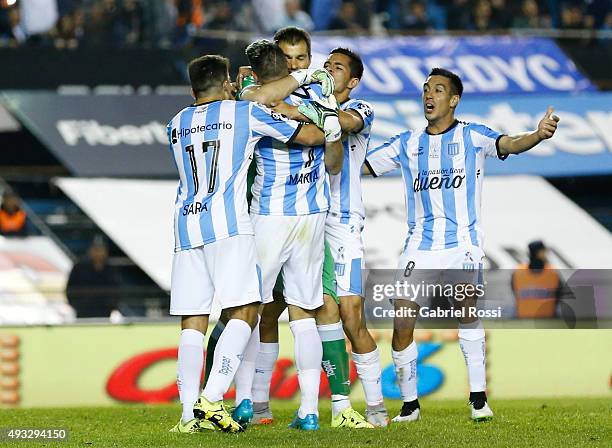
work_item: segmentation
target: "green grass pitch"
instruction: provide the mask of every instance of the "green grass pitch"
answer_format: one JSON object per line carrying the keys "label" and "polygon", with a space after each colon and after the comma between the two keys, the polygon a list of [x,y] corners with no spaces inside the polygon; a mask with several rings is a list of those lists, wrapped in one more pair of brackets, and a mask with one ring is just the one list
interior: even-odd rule
{"label": "green grass pitch", "polygon": [[[569,399],[492,400],[491,405],[495,413],[495,420],[475,424],[469,420],[469,410],[466,402],[422,400],[422,421],[371,430],[332,429],[329,424],[330,418],[329,401],[321,401],[321,431],[303,432],[286,428],[296,407],[295,403],[273,402],[275,424],[263,427],[250,427],[242,434],[232,435],[215,432],[206,432],[195,434],[172,434],[167,431],[180,417],[179,405],[131,406],[91,408],[16,409],[0,411],[0,428],[66,428],[69,432],[69,440],[65,442],[10,442],[5,439],[0,441],[0,446],[156,447],[300,447],[318,447],[335,448],[340,446],[353,447],[460,447],[612,447],[612,399]],[[394,416],[402,405],[399,401],[388,402],[389,412]],[[363,411],[363,404],[355,404],[356,409]]]}

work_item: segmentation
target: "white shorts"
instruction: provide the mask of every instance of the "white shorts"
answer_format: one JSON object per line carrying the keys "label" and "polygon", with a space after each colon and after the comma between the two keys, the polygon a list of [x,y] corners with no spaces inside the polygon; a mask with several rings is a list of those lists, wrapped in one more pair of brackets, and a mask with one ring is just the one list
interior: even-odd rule
{"label": "white shorts", "polygon": [[251,218],[254,227],[258,258],[262,276],[262,297],[265,304],[273,301],[272,293],[278,274],[282,271],[283,290],[286,303],[308,310],[316,309],[323,304],[322,271],[324,252],[325,213],[319,213],[310,215],[296,216],[272,216],[252,214]]}
{"label": "white shorts", "polygon": [[192,315],[206,315],[211,313],[213,297],[217,298],[222,309],[239,306],[261,301],[261,284],[259,268],[257,264],[255,241],[254,235],[236,235],[192,249],[175,252],[173,262],[171,284],[170,314],[183,316]]}
{"label": "white shorts", "polygon": [[482,284],[483,265],[485,255],[481,247],[470,245],[447,249],[426,251],[407,248],[401,253],[395,281],[405,281],[413,285],[423,285],[423,289],[419,290],[419,294],[414,294],[411,300],[422,306],[427,304],[433,295],[425,293],[425,286],[438,285],[444,288],[460,284],[470,284],[475,285]]}
{"label": "white shorts", "polygon": [[363,296],[363,278],[362,274],[364,266],[364,251],[362,237],[361,233],[363,228],[362,224],[346,224],[340,223],[335,220],[327,219],[325,230],[326,232],[325,237],[330,247],[334,259],[337,288],[337,293],[338,297],[353,295]]}

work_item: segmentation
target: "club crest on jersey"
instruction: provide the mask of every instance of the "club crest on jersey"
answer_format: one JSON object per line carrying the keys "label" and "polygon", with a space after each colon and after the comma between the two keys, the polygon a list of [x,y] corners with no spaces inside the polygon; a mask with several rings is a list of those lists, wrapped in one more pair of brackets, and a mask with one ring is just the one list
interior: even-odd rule
{"label": "club crest on jersey", "polygon": [[463,265],[463,271],[468,272],[474,272],[475,270],[475,264],[472,262],[464,262]]}
{"label": "club crest on jersey", "polygon": [[454,156],[459,154],[459,144],[457,143],[449,143],[447,146],[447,154],[450,156]]}
{"label": "club crest on jersey", "polygon": [[341,263],[336,263],[335,266],[335,271],[338,276],[344,276],[345,268],[345,264]]}

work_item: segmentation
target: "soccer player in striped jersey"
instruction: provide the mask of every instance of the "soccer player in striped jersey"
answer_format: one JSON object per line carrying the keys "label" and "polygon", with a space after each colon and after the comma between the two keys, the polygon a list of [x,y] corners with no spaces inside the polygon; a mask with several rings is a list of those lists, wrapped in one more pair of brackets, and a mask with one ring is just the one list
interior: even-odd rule
{"label": "soccer player in striped jersey", "polygon": [[[268,424],[272,422],[272,415],[269,403],[269,397],[272,374],[279,352],[278,318],[287,306],[283,297],[283,283],[280,274],[273,291],[274,301],[263,308],[259,329],[261,336],[260,352],[255,361],[245,358],[241,367],[235,376],[236,396],[236,407],[231,414],[240,423]],[[338,407],[348,402],[350,406],[341,408],[342,418],[335,418],[334,425],[358,428],[371,427],[364,418],[351,408],[348,399],[350,389],[348,356],[338,308],[334,300],[337,300],[333,257],[326,241],[322,277],[324,305],[318,309],[316,316],[317,329],[323,340],[323,366],[328,378],[332,395],[336,398],[341,397],[332,407]],[[298,87],[314,82],[319,82],[324,96],[333,93],[333,77],[324,69],[309,69],[310,61],[310,37],[306,31],[294,27],[280,29],[275,35],[275,40],[285,55],[290,75],[255,85],[246,90],[245,99],[256,101],[269,105],[273,103],[286,104],[283,100]],[[223,313],[211,335],[207,348],[206,369],[207,375],[211,368],[216,340],[222,333],[226,318]],[[298,94],[304,97],[306,91],[298,88]],[[246,367],[255,364],[255,370]],[[297,114],[303,121],[305,116]]]}
{"label": "soccer player in striped jersey", "polygon": [[[323,344],[323,360],[322,365],[329,381],[332,398],[332,427],[372,428],[373,426],[351,407],[348,397],[350,389],[348,356],[337,301],[333,258],[326,242],[323,271],[323,306],[318,309],[315,317],[318,331]],[[278,354],[278,318],[284,309],[282,301],[282,282],[277,282],[274,291],[275,300],[264,307],[260,324],[261,342],[253,388],[255,414],[253,423],[268,423],[273,420],[269,404],[269,392],[272,373]],[[305,31],[294,27],[287,27],[278,31],[274,38],[285,55],[291,75],[295,76],[310,66],[310,37]],[[277,110],[285,112],[296,108],[282,101],[277,106]],[[297,91],[300,101],[289,101],[296,105],[306,99],[305,91]],[[272,84],[266,82],[258,93]],[[301,120],[307,118],[298,113]]]}
{"label": "soccer player in striped jersey", "polygon": [[[326,224],[326,238],[330,246],[335,263],[338,303],[343,327],[352,345],[352,357],[364,389],[367,407],[366,416],[368,422],[376,426],[387,426],[388,415],[383,402],[379,353],[375,342],[367,328],[365,320],[362,284],[362,271],[364,263],[362,233],[365,215],[361,192],[361,172],[370,138],[370,132],[374,117],[373,109],[366,101],[350,98],[351,91],[358,85],[363,73],[363,63],[357,54],[346,48],[335,48],[330,53],[324,66],[333,76],[335,83],[335,97],[340,104],[339,119],[346,136],[344,140],[344,159],[341,173],[330,176],[331,201]],[[314,101],[298,108],[309,118],[316,121],[317,115],[312,113],[318,106]],[[348,397],[334,401],[335,410],[350,406]],[[339,412],[337,419],[343,418]]]}
{"label": "soccer player in striped jersey", "polygon": [[[256,249],[253,227],[247,211],[246,196],[246,178],[248,166],[256,144],[261,140],[269,137],[285,144],[294,142],[306,145],[323,144],[325,135],[316,127],[289,120],[256,103],[232,101],[227,58],[208,54],[189,63],[189,74],[195,103],[179,112],[168,124],[168,138],[179,175],[174,217],[175,249],[172,272],[170,314],[182,316],[177,371],[177,380],[182,407],[182,416],[172,432],[196,432],[203,428],[215,428],[227,432],[240,432],[243,428],[224,410],[223,399],[248,346],[257,351],[258,345],[250,343],[257,320],[258,307],[261,301],[259,269],[256,260]],[[203,391],[198,399],[203,360],[202,347],[214,294],[230,318],[218,343],[211,374]]]}
{"label": "soccer player in striped jersey", "polygon": [[[535,131],[512,136],[503,135],[481,124],[461,122],[455,119],[455,112],[463,92],[462,82],[456,74],[444,69],[433,68],[424,84],[422,99],[427,128],[416,131],[405,131],[367,153],[365,171],[376,177],[400,167],[404,183],[409,232],[398,266],[398,280],[434,282],[431,270],[456,270],[454,284],[477,284],[484,257],[480,210],[485,157],[496,157],[504,161],[509,155],[526,151],[554,135],[559,120],[550,106]],[[465,311],[459,322],[459,342],[467,366],[470,390],[471,419],[482,420],[492,418],[493,414],[487,402],[485,367],[485,332],[480,321],[468,312],[476,307],[476,297],[454,302],[455,308]],[[420,419],[420,408],[417,396],[417,348],[413,340],[413,332],[416,318],[395,318],[392,345],[394,363],[404,404],[400,414],[392,420],[401,423]],[[429,298],[418,297],[414,300],[394,299],[394,309],[418,309]]]}
{"label": "soccer player in striped jersey", "polygon": [[[273,303],[272,291],[278,275],[282,272],[284,297],[288,306],[290,325],[294,338],[295,356],[302,397],[301,405],[291,426],[300,429],[318,429],[318,395],[322,354],[321,340],[316,327],[315,312],[323,303],[323,294],[321,278],[324,254],[324,229],[329,200],[329,188],[326,177],[326,169],[333,173],[338,173],[342,165],[343,146],[339,140],[341,133],[336,111],[331,110],[325,113],[336,113],[331,138],[338,143],[337,152],[330,147],[325,149],[325,158],[322,146],[304,147],[302,151],[287,151],[287,147],[268,139],[259,142],[255,150],[257,173],[252,190],[251,216],[254,227],[260,265],[262,269],[262,294],[264,304]],[[282,50],[273,42],[262,40],[250,44],[246,51],[255,76],[262,85],[288,75],[288,70]],[[313,98],[325,101],[320,85],[315,84],[298,89],[285,100],[296,105]],[[322,125],[326,132],[326,140],[330,141],[329,125]],[[242,98],[250,99],[248,90],[241,93]],[[322,123],[330,120],[324,117]]]}

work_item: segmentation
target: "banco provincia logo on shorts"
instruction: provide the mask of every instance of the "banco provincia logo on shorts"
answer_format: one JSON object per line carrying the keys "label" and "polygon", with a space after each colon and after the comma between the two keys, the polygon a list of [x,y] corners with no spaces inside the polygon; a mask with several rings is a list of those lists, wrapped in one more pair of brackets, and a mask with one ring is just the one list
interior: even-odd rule
{"label": "banco provincia logo on shorts", "polygon": [[176,144],[179,138],[185,138],[192,134],[201,133],[206,131],[217,130],[230,130],[233,128],[233,124],[229,122],[225,122],[210,123],[203,125],[199,125],[189,128],[181,128],[179,129],[173,128],[171,132],[171,138],[172,144]]}

